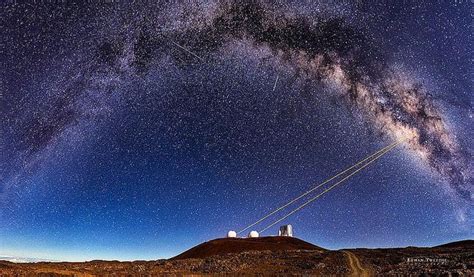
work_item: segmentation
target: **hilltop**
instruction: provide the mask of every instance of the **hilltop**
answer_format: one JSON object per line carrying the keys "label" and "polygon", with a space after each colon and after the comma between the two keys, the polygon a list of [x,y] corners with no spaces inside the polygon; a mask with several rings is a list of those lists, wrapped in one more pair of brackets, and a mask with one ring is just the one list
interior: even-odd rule
{"label": "hilltop", "polygon": [[97,260],[79,263],[56,262],[14,263],[0,260],[0,276],[22,275],[73,276],[136,275],[149,274],[153,275],[212,274],[222,274],[231,273],[235,274],[298,275],[315,275],[319,276],[336,275],[368,276],[373,275],[446,275],[451,274],[463,276],[474,276],[474,244],[472,240],[454,242],[432,247],[411,247],[401,248],[328,250],[296,238],[288,237],[262,237],[260,238],[231,238],[217,239],[202,243],[168,260],[122,262]]}

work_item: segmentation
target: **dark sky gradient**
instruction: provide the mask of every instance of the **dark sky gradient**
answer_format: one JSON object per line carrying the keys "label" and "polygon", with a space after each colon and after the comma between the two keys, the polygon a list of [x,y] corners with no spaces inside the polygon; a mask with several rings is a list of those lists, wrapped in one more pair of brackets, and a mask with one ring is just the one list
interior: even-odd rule
{"label": "dark sky gradient", "polygon": [[[296,236],[326,248],[422,246],[473,237],[472,139],[473,135],[472,4],[449,2],[435,4],[409,3],[358,4],[280,1],[276,4],[241,5],[203,2],[198,5],[142,4],[2,4],[2,25],[0,103],[0,255],[66,260],[117,259],[128,260],[170,257],[205,240],[224,236],[229,229],[240,229],[319,182],[399,138],[397,130],[419,130],[421,138],[402,145],[359,174],[283,222],[293,224]],[[324,57],[330,66],[342,65],[351,84],[382,84],[393,75],[405,76],[423,88],[414,92],[423,113],[410,117],[397,99],[398,88],[370,98],[374,102],[364,103],[357,91],[342,92],[330,82],[334,76],[329,69],[312,72],[298,58],[300,53]],[[200,59],[169,42],[174,41],[191,49]],[[265,234],[278,233],[276,226]],[[432,130],[441,121],[443,129]],[[263,15],[261,27],[256,20]]]}

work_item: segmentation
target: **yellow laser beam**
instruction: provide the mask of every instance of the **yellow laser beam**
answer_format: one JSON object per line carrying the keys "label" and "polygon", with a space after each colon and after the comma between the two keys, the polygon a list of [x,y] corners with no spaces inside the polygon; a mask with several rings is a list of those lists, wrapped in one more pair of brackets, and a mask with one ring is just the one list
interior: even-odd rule
{"label": "yellow laser beam", "polygon": [[375,161],[383,156],[397,146],[405,140],[402,140],[397,142],[389,148],[384,151],[362,166],[353,172],[325,190],[319,194],[314,197],[310,199],[287,214],[261,230],[260,233],[263,232],[271,227],[287,218],[303,208],[320,197],[348,179]]}
{"label": "yellow laser beam", "polygon": [[355,164],[340,172],[332,177],[327,179],[321,183],[314,187],[292,200],[280,207],[271,212],[255,222],[251,224],[240,230],[240,231],[236,233],[239,234],[258,224],[279,211],[285,208],[294,203],[305,196],[316,190],[322,186],[353,169],[368,160],[374,157],[378,154],[389,148],[394,145],[398,143],[396,142],[384,147],[361,160]]}

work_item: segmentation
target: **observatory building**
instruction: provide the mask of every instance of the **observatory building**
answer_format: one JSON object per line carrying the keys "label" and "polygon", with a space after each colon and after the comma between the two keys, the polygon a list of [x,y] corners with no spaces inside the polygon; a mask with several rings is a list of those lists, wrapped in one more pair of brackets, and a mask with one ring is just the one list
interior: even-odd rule
{"label": "observatory building", "polygon": [[[288,225],[290,224],[286,225],[280,226],[278,233],[278,236],[293,237],[293,229],[292,225]],[[252,231],[248,233],[247,237],[250,238],[256,238],[260,237],[260,234],[256,231]],[[232,230],[228,231],[226,238],[237,238],[237,232]]]}
{"label": "observatory building", "polygon": [[248,238],[257,238],[259,237],[259,233],[256,231],[252,231],[248,234]]}
{"label": "observatory building", "polygon": [[292,225],[284,225],[280,227],[278,234],[278,236],[284,236],[293,237],[293,230]]}

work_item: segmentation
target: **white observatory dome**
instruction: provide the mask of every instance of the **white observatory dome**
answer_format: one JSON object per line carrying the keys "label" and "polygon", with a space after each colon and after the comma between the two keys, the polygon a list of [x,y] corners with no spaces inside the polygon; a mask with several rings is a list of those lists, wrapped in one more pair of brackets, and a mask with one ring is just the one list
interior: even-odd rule
{"label": "white observatory dome", "polygon": [[248,235],[249,238],[255,238],[259,237],[259,233],[256,231],[251,231]]}
{"label": "white observatory dome", "polygon": [[236,232],[231,230],[232,231],[228,231],[227,236],[227,238],[235,238],[237,237],[237,233]]}

